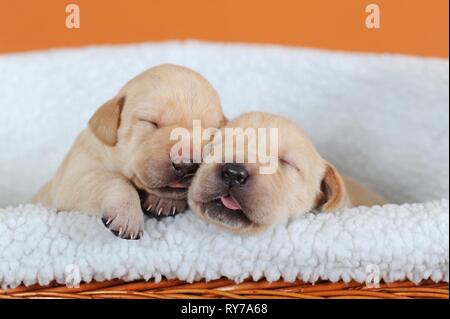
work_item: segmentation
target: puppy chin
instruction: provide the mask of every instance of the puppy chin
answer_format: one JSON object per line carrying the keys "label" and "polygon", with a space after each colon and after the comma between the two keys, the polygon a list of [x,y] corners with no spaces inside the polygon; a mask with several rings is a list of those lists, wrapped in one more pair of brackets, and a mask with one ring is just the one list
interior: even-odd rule
{"label": "puppy chin", "polygon": [[145,179],[147,181],[143,182],[144,179],[139,177],[139,174],[135,174],[131,179],[136,189],[143,191],[156,196],[162,198],[177,200],[186,200],[188,195],[188,188],[190,181],[186,181],[186,188],[180,188],[170,187],[171,182],[167,181],[164,183],[159,182],[158,184],[152,183],[149,181],[149,178]]}
{"label": "puppy chin", "polygon": [[241,210],[230,210],[222,206],[215,200],[205,203],[199,202],[189,199],[188,202],[193,212],[199,217],[208,223],[212,224],[225,231],[238,234],[249,235],[253,235],[261,233],[271,227],[270,225],[260,224],[253,221]]}
{"label": "puppy chin", "polygon": [[187,189],[178,189],[167,187],[160,187],[162,188],[157,188],[151,189],[147,188],[144,190],[148,193],[156,196],[162,198],[177,200],[182,200],[187,198]]}

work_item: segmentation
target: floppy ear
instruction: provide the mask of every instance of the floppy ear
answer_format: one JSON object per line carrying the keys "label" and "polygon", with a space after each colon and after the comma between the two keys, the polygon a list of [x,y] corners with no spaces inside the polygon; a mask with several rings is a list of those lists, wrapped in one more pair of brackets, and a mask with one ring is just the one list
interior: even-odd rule
{"label": "floppy ear", "polygon": [[318,199],[316,209],[326,212],[331,212],[345,207],[349,204],[349,200],[344,182],[341,176],[335,167],[327,162],[325,172],[321,184],[321,192]]}
{"label": "floppy ear", "polygon": [[118,129],[120,125],[120,119],[123,106],[125,102],[125,96],[118,98],[114,98],[110,100],[101,106],[95,113],[92,117],[89,122],[89,126],[91,130],[98,139],[103,143],[109,146],[115,146],[117,143],[118,136],[117,138]]}

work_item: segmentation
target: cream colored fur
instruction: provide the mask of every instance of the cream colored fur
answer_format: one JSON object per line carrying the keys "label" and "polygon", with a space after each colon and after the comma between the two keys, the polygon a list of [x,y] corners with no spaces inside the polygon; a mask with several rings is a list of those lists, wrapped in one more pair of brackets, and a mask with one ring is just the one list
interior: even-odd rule
{"label": "cream colored fur", "polygon": [[109,101],[99,108],[89,122],[89,127],[82,131],[51,181],[42,188],[34,198],[33,202],[63,210],[74,210],[102,216],[107,228],[120,237],[130,239],[140,238],[143,234],[144,219],[138,190],[143,191],[152,200],[156,200],[158,214],[168,214],[181,211],[186,207],[187,192],[167,191],[168,185],[177,181],[169,154],[171,147],[176,141],[171,141],[169,137],[173,128],[180,127],[192,129],[193,120],[201,120],[204,127],[221,127],[225,122],[218,95],[214,89],[205,79],[195,72],[183,67],[172,65],[162,65],[146,71],[130,81]]}

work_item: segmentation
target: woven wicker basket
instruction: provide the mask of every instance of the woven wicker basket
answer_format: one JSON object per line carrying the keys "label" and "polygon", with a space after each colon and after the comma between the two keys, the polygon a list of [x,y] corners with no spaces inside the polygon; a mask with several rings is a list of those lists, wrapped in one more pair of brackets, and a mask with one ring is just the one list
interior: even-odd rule
{"label": "woven wicker basket", "polygon": [[142,281],[126,282],[118,280],[81,284],[79,288],[68,288],[55,283],[45,287],[36,285],[28,287],[22,286],[14,289],[0,290],[0,299],[21,298],[49,298],[104,299],[108,298],[121,299],[212,299],[220,298],[239,299],[312,299],[325,298],[340,299],[344,298],[353,299],[364,299],[369,298],[392,299],[430,298],[449,299],[449,283],[435,283],[431,281],[424,281],[419,285],[406,281],[387,284],[380,284],[380,288],[367,288],[365,284],[355,282],[345,283],[341,282],[335,283],[324,281],[313,284],[309,284],[299,281],[288,283],[280,281],[269,283],[264,280],[256,282],[248,281],[238,284],[226,279],[207,282],[202,281],[190,284],[179,280],[164,280],[158,283],[150,281]]}

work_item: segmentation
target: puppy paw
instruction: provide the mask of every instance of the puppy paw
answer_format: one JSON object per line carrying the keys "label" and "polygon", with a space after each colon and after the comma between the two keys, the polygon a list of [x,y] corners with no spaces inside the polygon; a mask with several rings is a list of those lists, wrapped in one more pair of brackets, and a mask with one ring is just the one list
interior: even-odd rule
{"label": "puppy paw", "polygon": [[164,217],[173,216],[177,214],[185,211],[187,207],[187,200],[177,200],[157,197],[157,196],[151,194],[147,194],[144,198],[142,202],[142,208],[145,213],[146,214],[151,217]]}
{"label": "puppy paw", "polygon": [[126,207],[113,207],[108,209],[103,213],[102,217],[102,221],[105,226],[115,235],[120,238],[130,240],[137,240],[143,237],[144,231],[144,218],[141,210],[137,211],[126,209]]}

